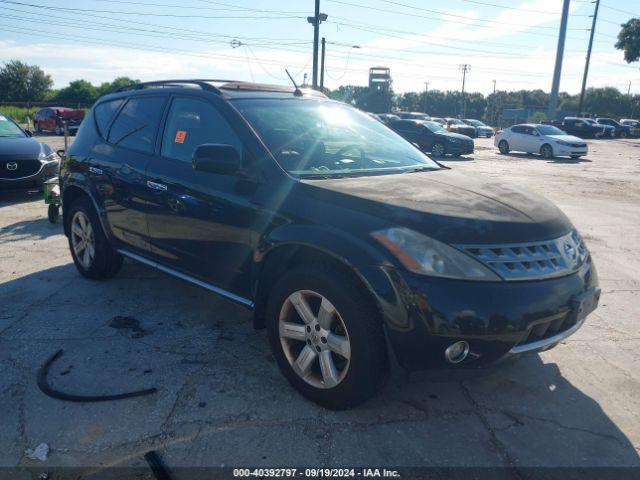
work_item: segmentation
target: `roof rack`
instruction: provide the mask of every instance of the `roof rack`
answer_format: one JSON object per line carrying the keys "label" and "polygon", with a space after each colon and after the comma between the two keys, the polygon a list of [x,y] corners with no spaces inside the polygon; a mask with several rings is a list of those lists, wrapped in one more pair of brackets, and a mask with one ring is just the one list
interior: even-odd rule
{"label": "roof rack", "polygon": [[210,79],[175,79],[173,80],[166,80],[143,82],[133,84],[120,88],[115,92],[121,92],[126,91],[143,89],[147,87],[166,87],[164,88],[178,87],[186,85],[194,85],[198,86],[203,90],[212,91],[217,93],[221,93],[219,89],[211,83],[244,83],[236,80]]}

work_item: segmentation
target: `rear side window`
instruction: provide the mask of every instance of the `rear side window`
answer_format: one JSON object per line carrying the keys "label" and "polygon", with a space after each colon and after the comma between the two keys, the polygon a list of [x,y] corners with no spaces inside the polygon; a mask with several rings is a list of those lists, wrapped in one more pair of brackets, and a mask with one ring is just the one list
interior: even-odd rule
{"label": "rear side window", "polygon": [[147,153],[151,153],[153,149],[155,137],[162,114],[165,101],[165,97],[153,96],[129,99],[119,113],[109,131],[108,141],[113,144]]}
{"label": "rear side window", "polygon": [[525,127],[521,126],[513,126],[510,130],[514,133],[523,134],[525,133]]}
{"label": "rear side window", "polygon": [[195,98],[179,97],[173,100],[168,115],[162,143],[161,154],[166,157],[190,163],[192,159],[193,153],[197,146],[204,144],[224,144],[234,146],[240,155],[242,151],[242,144],[238,137],[214,106],[208,102]]}
{"label": "rear side window", "polygon": [[100,135],[106,138],[107,134],[107,129],[114,114],[123,102],[123,99],[117,99],[101,103],[94,108],[94,115],[97,128]]}

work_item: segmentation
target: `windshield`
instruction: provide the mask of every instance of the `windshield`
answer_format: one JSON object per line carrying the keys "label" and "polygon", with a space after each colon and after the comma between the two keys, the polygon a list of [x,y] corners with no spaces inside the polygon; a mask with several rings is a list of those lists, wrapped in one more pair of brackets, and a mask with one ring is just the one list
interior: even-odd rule
{"label": "windshield", "polygon": [[360,175],[390,173],[426,168],[440,169],[438,165],[412,145],[387,127],[354,108],[337,102],[293,99],[239,99],[234,102],[236,107],[259,134],[282,168],[292,174],[307,177]]}
{"label": "windshield", "polygon": [[423,121],[419,123],[421,123],[426,126],[429,130],[435,133],[445,133],[447,132],[445,128],[441,125],[435,122],[431,121]]}
{"label": "windshield", "polygon": [[24,133],[14,122],[10,120],[6,117],[0,115],[0,137],[9,137],[13,138],[18,137],[25,137]]}
{"label": "windshield", "polygon": [[565,135],[567,134],[563,131],[554,126],[548,125],[539,125],[536,127],[539,133],[543,135]]}

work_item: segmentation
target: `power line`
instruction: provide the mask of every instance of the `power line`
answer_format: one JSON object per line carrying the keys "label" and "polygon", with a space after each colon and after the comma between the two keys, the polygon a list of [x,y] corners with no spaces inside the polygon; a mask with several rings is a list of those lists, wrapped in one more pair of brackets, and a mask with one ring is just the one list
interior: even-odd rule
{"label": "power line", "polygon": [[[561,12],[549,12],[533,9],[528,9],[517,7],[512,7],[474,0],[460,0],[468,3],[475,4],[485,6],[489,6],[502,9],[514,10],[522,12],[526,12],[548,14],[558,14]],[[581,16],[588,17],[588,14],[572,14],[572,16]],[[388,1],[385,3],[396,3],[394,2]]]}
{"label": "power line", "polygon": [[[443,21],[443,18],[421,15],[414,13],[404,12],[393,10],[377,8],[370,5],[366,5],[348,2],[341,0],[325,0],[334,3],[363,8],[368,10],[372,10],[400,15],[430,19],[434,20]],[[409,7],[417,10],[450,17],[459,18],[476,22],[484,22],[505,27],[503,22],[482,19],[449,13],[442,11],[428,9],[415,7]],[[556,29],[556,27],[539,25],[537,26],[515,23],[510,23],[510,25],[526,27],[532,29]],[[468,26],[470,22],[456,21],[445,18],[444,21],[454,23],[460,23]],[[386,3],[393,3],[399,5],[405,5],[394,2],[387,1]],[[496,27],[484,26],[481,28],[494,28]],[[572,29],[575,30],[583,30],[581,29]]]}

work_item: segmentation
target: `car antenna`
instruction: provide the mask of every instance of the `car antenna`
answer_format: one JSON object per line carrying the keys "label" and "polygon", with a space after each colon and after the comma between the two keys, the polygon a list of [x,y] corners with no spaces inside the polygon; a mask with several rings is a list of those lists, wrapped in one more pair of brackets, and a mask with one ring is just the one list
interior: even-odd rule
{"label": "car antenna", "polygon": [[295,88],[294,93],[295,96],[302,96],[303,94],[299,88],[295,81],[286,68],[285,71],[293,84]]}

